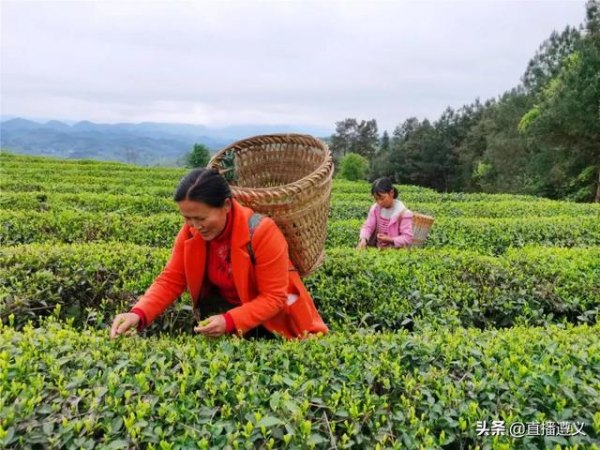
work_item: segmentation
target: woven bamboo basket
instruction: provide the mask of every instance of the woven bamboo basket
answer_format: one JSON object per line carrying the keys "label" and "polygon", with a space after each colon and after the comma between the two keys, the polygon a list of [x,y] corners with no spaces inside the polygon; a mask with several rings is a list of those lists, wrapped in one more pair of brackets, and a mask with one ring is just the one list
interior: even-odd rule
{"label": "woven bamboo basket", "polygon": [[410,247],[422,247],[424,243],[435,220],[433,217],[415,212],[413,210],[413,241]]}
{"label": "woven bamboo basket", "polygon": [[327,145],[312,136],[297,134],[274,134],[257,136],[236,142],[221,150],[210,160],[208,167],[218,169],[230,184],[233,197],[242,204],[261,214],[271,217],[282,231],[288,243],[290,258],[301,276],[307,276],[319,267],[323,261],[331,192],[333,169],[332,157]]}

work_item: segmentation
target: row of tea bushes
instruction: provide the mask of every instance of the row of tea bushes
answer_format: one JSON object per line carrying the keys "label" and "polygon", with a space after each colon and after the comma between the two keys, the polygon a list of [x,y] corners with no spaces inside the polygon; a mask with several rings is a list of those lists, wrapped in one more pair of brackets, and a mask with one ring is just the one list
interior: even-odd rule
{"label": "row of tea bushes", "polygon": [[[520,248],[526,245],[536,245],[566,247],[593,246],[600,245],[600,221],[595,215],[578,217],[564,216],[533,218],[505,218],[499,219],[477,218],[437,218],[426,241],[426,247],[455,248],[476,251],[487,254],[500,254],[512,247]],[[326,244],[328,248],[356,246],[363,219],[332,221],[328,222],[328,232]]]}
{"label": "row of tea bushes", "polygon": [[[371,184],[363,181],[350,181],[340,178],[335,178],[333,181],[333,191],[341,195],[346,194],[360,194],[365,195],[371,198]],[[423,194],[436,194],[436,191],[430,188],[412,185],[402,185],[402,193]]]}
{"label": "row of tea bushes", "polygon": [[59,183],[72,184],[78,185],[83,191],[89,191],[88,186],[103,185],[107,185],[116,188],[121,187],[134,186],[138,188],[138,192],[144,192],[144,186],[164,187],[162,188],[171,187],[174,191],[181,177],[171,176],[160,178],[148,174],[138,175],[124,171],[120,173],[113,174],[109,171],[100,171],[95,174],[86,173],[63,174],[59,170],[50,172],[41,172],[32,174],[28,176],[12,175],[3,170],[3,177],[2,188],[5,189],[4,184],[14,182],[38,184],[42,186]]}
{"label": "row of tea bushes", "polygon": [[[177,205],[171,198],[159,197],[152,195],[111,194],[86,192],[80,193],[25,192],[4,192],[0,198],[1,209],[37,211],[64,211],[71,210],[105,212],[125,212],[137,215],[171,212],[177,212]],[[600,221],[600,204],[586,204],[546,200],[532,203],[527,201],[495,201],[459,202],[415,202],[407,206],[415,211],[437,217],[462,217],[501,218],[571,216],[594,216]],[[371,204],[367,201],[345,200],[334,198],[331,205],[330,220],[345,220],[356,219],[365,220]]]}
{"label": "row of tea bushes", "polygon": [[[115,193],[128,188],[132,183],[137,187],[153,186],[173,189],[187,170],[182,168],[144,168],[121,163],[114,163],[82,160],[75,161],[0,154],[3,172],[2,191],[9,191],[102,192],[108,190]],[[499,195],[454,193],[440,194],[428,188],[407,185],[399,187],[402,200],[406,194],[409,199],[417,200],[422,197],[421,201],[450,201],[497,200]],[[336,178],[333,182],[334,195],[371,200],[370,184],[365,182],[352,182]],[[500,197],[528,201],[537,201],[538,197],[505,195]]]}
{"label": "row of tea bushes", "polygon": [[35,193],[39,195],[48,195],[49,192],[67,194],[80,194],[84,193],[137,196],[153,196],[158,200],[159,198],[172,199],[177,185],[177,182],[164,186],[158,185],[151,182],[146,182],[143,186],[133,183],[131,184],[126,181],[116,184],[103,183],[100,181],[93,183],[86,182],[81,184],[76,182],[41,182],[19,181],[9,181],[0,179],[0,190],[4,193],[14,192],[15,193]]}
{"label": "row of tea bushes", "polygon": [[[536,202],[549,200],[544,198],[525,195],[503,194],[471,193],[448,193],[426,192],[421,193],[417,192],[404,192],[398,197],[401,201],[408,205],[414,202],[480,202],[517,201]],[[353,201],[364,202],[368,204],[374,204],[374,199],[370,194],[370,190],[364,192],[348,193],[338,193],[334,186],[332,192],[332,202],[342,201],[353,202]]]}
{"label": "row of tea bushes", "polygon": [[[171,198],[178,181],[188,170],[181,168],[143,168],[120,163],[114,163],[91,161],[73,161],[3,154],[0,158],[3,171],[2,190],[6,192],[40,192],[47,196],[49,192],[58,193],[79,193],[84,192],[138,195],[142,193]],[[548,206],[548,201],[537,197],[521,195],[470,193],[437,193],[431,189],[414,186],[400,186],[401,199],[416,209],[423,203],[435,203],[520,201],[529,203],[543,201]],[[333,182],[333,199],[334,209],[339,202],[365,202],[366,210],[372,201],[370,193],[370,184],[365,182],[352,182],[337,178]],[[446,209],[429,207],[420,212],[437,215],[466,215],[460,212],[455,212],[451,206]],[[365,214],[364,210],[348,215],[334,213],[333,219],[358,218]],[[578,214],[582,211],[594,214],[584,206],[578,205],[568,209],[569,213]],[[489,212],[490,217],[504,216]],[[519,209],[514,215],[520,215]]]}
{"label": "row of tea bushes", "polygon": [[[139,177],[146,177],[147,181],[168,180],[176,182],[187,173],[188,169],[180,168],[154,167],[142,167],[116,162],[105,162],[85,160],[67,160],[7,154],[3,153],[0,157],[0,163],[2,163],[4,178],[29,182],[37,181],[41,182],[51,180],[55,177],[62,181],[73,178],[75,182],[82,184],[83,178],[90,177],[101,177],[109,181],[114,180],[118,182],[124,178]],[[333,182],[333,191],[341,195],[346,194],[362,195],[366,198],[371,198],[370,192],[371,186],[368,182],[356,182],[335,178]],[[429,188],[407,185],[398,185],[401,196],[407,193],[429,195],[441,195]],[[491,199],[498,195],[486,194],[452,193],[449,196],[467,200],[474,196]],[[532,200],[537,200],[537,197],[520,195],[516,196],[508,196]]]}
{"label": "row of tea bushes", "polygon": [[[30,319],[37,323],[39,319],[53,311],[57,305],[61,307],[61,319],[74,319],[78,327],[88,321],[104,326],[104,318],[109,321],[114,314],[130,309],[137,297],[147,289],[165,265],[171,250],[147,247],[126,243],[97,243],[92,244],[34,244],[2,249],[0,253],[0,310],[4,322],[10,314],[15,314],[15,323],[20,326]],[[177,302],[175,311],[170,311],[165,320],[158,323],[156,328],[167,330],[174,328],[189,328],[191,316],[188,297],[183,301]],[[177,320],[179,313],[184,313],[183,322]]]}
{"label": "row of tea bushes", "polygon": [[[33,165],[38,166],[50,165],[56,167],[65,164],[70,165],[87,166],[92,167],[117,168],[130,167],[134,169],[140,166],[130,165],[122,162],[112,161],[103,161],[88,159],[70,159],[58,158],[47,156],[37,156],[12,153],[3,149],[0,153],[0,163],[4,166],[17,166],[25,169]],[[163,168],[156,168],[157,170],[161,170]]]}
{"label": "row of tea bushes", "polygon": [[[99,193],[134,195],[147,195],[172,198],[180,178],[161,180],[154,180],[150,177],[111,177],[110,175],[93,177],[85,176],[66,178],[59,175],[49,177],[40,177],[34,180],[29,179],[3,177],[0,181],[0,189],[4,192],[38,192],[46,195],[50,192],[55,193]],[[486,202],[509,201],[540,202],[549,200],[543,198],[521,195],[475,193],[471,194],[459,193],[437,193],[426,189],[420,192],[421,188],[411,187],[411,191],[408,191],[402,195],[402,200],[407,204],[429,202],[441,203],[472,202],[479,201]],[[369,190],[362,192],[338,192],[338,183],[334,182],[332,188],[332,205],[341,202],[360,202],[365,204],[367,209],[373,201]]]}
{"label": "row of tea bushes", "polygon": [[172,199],[147,195],[138,195],[95,193],[50,193],[30,192],[12,193],[4,193],[0,198],[0,208],[8,210],[39,211],[53,211],[57,212],[66,211],[113,212],[125,213],[135,215],[165,213],[178,213],[177,205]]}
{"label": "row of tea bushes", "polygon": [[16,163],[10,164],[2,164],[2,168],[4,175],[14,179],[37,180],[44,180],[44,175],[48,175],[49,171],[52,176],[60,175],[70,179],[76,179],[79,177],[93,177],[104,176],[110,179],[137,178],[152,180],[178,180],[187,173],[190,169],[178,168],[148,168],[137,166],[124,164],[120,166],[113,165],[109,166],[99,165],[94,166],[90,165],[81,165],[74,163],[66,163],[45,164],[41,163],[33,164]]}
{"label": "row of tea bushes", "polygon": [[[477,201],[465,202],[422,202],[413,200],[410,204],[406,203],[406,207],[415,212],[432,216],[438,218],[464,217],[469,218],[512,218],[568,216],[594,216],[600,221],[600,204],[586,204],[548,200],[534,202],[518,200]],[[372,205],[372,201],[344,200],[337,197],[332,200],[330,215],[330,220],[350,220],[354,219],[365,220],[369,210]],[[32,201],[28,204],[34,205]]]}
{"label": "row of tea bushes", "polygon": [[[74,177],[74,183],[83,184],[81,178],[91,176],[100,177],[107,181],[114,180],[118,183],[125,179],[130,180],[132,176],[144,178],[154,185],[157,180],[168,181],[175,184],[187,173],[188,169],[180,168],[154,167],[142,167],[116,162],[108,162],[88,160],[69,160],[11,154],[4,152],[0,156],[4,178],[12,178],[11,182],[19,181],[30,182],[36,181],[43,182],[49,180],[48,176],[57,176],[60,182],[64,183],[65,177]],[[429,188],[407,185],[398,185],[401,200],[407,194],[419,194],[427,196],[439,196],[441,201],[496,201],[500,199],[506,200],[538,201],[542,198],[532,196],[504,194],[458,193],[440,194]],[[361,181],[355,182],[342,179],[333,179],[333,195],[348,196],[368,200],[372,200],[370,193],[371,183]]]}
{"label": "row of tea bushes", "polygon": [[[304,341],[249,341],[236,338],[208,339],[196,336],[143,339],[132,337],[109,341],[105,332],[88,329],[81,331],[48,320],[41,329],[1,327],[0,342],[1,391],[0,444],[7,448],[101,448],[106,449],[139,448],[159,449],[258,448],[478,448],[483,449],[600,448],[600,396],[597,389],[600,376],[600,326],[522,328],[498,331],[461,330],[428,332],[418,335],[396,334],[339,333]],[[582,431],[575,436],[478,436],[480,422],[504,421],[507,435],[514,423],[532,424],[568,422]]]}
{"label": "row of tea bushes", "polygon": [[[15,174],[10,177],[4,176],[0,186],[3,191],[16,192],[24,192],[41,191],[63,193],[83,192],[100,193],[108,190],[117,192],[124,189],[126,193],[132,192],[127,188],[131,186],[141,188],[145,187],[158,188],[170,188],[173,192],[181,177],[172,176],[155,178],[151,175],[140,176],[124,171],[122,175],[109,172],[104,173],[100,172],[92,177],[87,171],[84,173],[71,175],[63,174],[59,172],[43,176],[41,174],[31,177]],[[343,190],[348,188],[334,181],[332,186],[334,195],[355,200],[373,200],[368,191],[356,191],[348,192]],[[410,186],[406,195],[410,195],[416,198],[423,196],[430,198],[436,198],[441,195],[429,189]],[[138,189],[137,193],[145,192],[144,189]]]}
{"label": "row of tea bushes", "polygon": [[[108,213],[80,212],[76,211],[46,212],[2,210],[0,214],[2,225],[0,232],[0,244],[5,245],[14,245],[38,242],[62,242],[115,241],[164,247],[170,247],[183,222],[181,217],[174,213],[143,215]],[[594,216],[571,217],[558,216],[549,218],[525,219],[440,218],[436,220],[427,241],[427,247],[470,249],[487,254],[500,254],[512,247],[522,247],[529,244],[537,244],[547,246],[580,247],[600,245],[600,221]],[[357,244],[362,220],[329,221],[326,248],[353,247]]]}
{"label": "row of tea bushes", "polygon": [[[31,181],[36,180],[44,180],[43,174],[47,174],[49,170],[54,174],[60,174],[66,177],[91,176],[105,176],[112,178],[138,176],[145,176],[154,180],[170,179],[178,180],[190,170],[183,168],[153,167],[142,167],[128,164],[113,162],[105,162],[85,160],[68,160],[12,155],[0,155],[0,161],[5,175],[11,178]],[[366,182],[355,182],[337,178],[332,181],[336,191],[342,193],[353,193],[370,192],[371,184]],[[424,192],[434,193],[433,189],[408,185],[402,187],[403,192]]]}
{"label": "row of tea bushes", "polygon": [[170,247],[173,243],[176,235],[183,224],[183,220],[180,215],[169,213],[149,215],[133,215],[128,211],[123,214],[115,213],[104,213],[69,211],[55,212],[51,211],[47,212],[21,211],[1,210],[0,219],[2,223],[0,231],[0,245],[14,245],[38,242],[70,243],[77,242],[104,241],[130,242],[136,244],[163,247]]}
{"label": "row of tea bushes", "polygon": [[161,173],[185,173],[186,169],[182,167],[162,166],[142,166],[116,161],[105,161],[89,159],[72,159],[56,158],[45,156],[39,156],[16,154],[3,151],[0,155],[0,164],[4,167],[12,169],[27,171],[27,170],[36,169],[42,170],[49,166],[52,170],[65,169],[71,169],[80,167],[85,170],[89,170],[104,169],[108,171],[115,170],[143,171]]}
{"label": "row of tea bushes", "polygon": [[[348,249],[331,250],[323,267],[305,280],[326,322],[335,330],[366,328],[390,330],[435,327],[508,327],[516,324],[595,323],[600,312],[600,247],[585,249],[557,249],[533,247],[526,249],[514,250],[497,259],[471,252],[433,249],[382,253],[373,249],[361,253]],[[75,318],[78,325],[91,320],[102,326],[116,313],[129,309],[137,297],[145,291],[167,261],[170,251],[126,244],[104,244],[57,245],[37,244],[6,248],[0,254],[0,303],[3,321],[13,313],[18,326],[48,314],[59,304],[63,318]],[[157,323],[153,330],[191,329],[190,301],[187,297]]]}
{"label": "row of tea bushes", "polygon": [[508,327],[518,324],[540,325],[563,321],[576,323],[583,322],[595,323],[600,313],[600,246],[587,249],[530,248],[510,250],[501,257],[484,256],[470,251],[459,251],[448,249],[426,249],[383,253],[374,249],[360,253],[346,249],[334,249],[328,252],[328,258],[324,266],[307,280],[309,290],[330,321],[341,327],[355,326],[387,329],[437,327]]}

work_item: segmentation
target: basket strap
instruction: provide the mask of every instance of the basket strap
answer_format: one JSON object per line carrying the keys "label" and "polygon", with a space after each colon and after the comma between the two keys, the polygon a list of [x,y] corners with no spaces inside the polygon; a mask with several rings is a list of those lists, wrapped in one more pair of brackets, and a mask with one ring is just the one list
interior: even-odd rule
{"label": "basket strap", "polygon": [[252,245],[252,241],[254,233],[256,229],[262,220],[264,215],[254,212],[248,221],[249,234],[250,240],[247,245],[247,250],[249,255],[253,266],[256,263],[255,256]]}

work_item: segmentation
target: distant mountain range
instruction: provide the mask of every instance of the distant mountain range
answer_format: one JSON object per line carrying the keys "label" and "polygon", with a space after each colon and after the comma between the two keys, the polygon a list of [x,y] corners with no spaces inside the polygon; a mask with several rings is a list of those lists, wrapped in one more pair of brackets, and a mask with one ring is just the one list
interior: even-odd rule
{"label": "distant mountain range", "polygon": [[14,118],[0,122],[0,145],[2,150],[33,155],[52,156],[66,158],[89,159],[122,161],[143,165],[181,165],[185,154],[190,151],[195,143],[202,143],[214,152],[237,140],[261,134],[292,132],[306,133],[319,137],[328,137],[330,132],[324,128],[299,127],[280,125],[243,125],[212,129],[202,125],[157,123],[146,122],[135,124],[130,123],[104,124],[82,121],[73,124],[52,120],[42,123],[21,118]]}

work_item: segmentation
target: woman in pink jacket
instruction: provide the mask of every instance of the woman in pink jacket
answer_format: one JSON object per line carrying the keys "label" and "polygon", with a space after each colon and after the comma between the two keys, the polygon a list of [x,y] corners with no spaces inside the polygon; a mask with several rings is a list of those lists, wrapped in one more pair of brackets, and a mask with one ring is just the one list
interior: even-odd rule
{"label": "woman in pink jacket", "polygon": [[406,247],[411,245],[413,239],[412,224],[413,215],[398,198],[398,192],[389,178],[385,177],[374,181],[371,191],[376,203],[371,207],[367,218],[360,231],[358,249],[363,249],[369,246],[375,246],[380,249]]}

